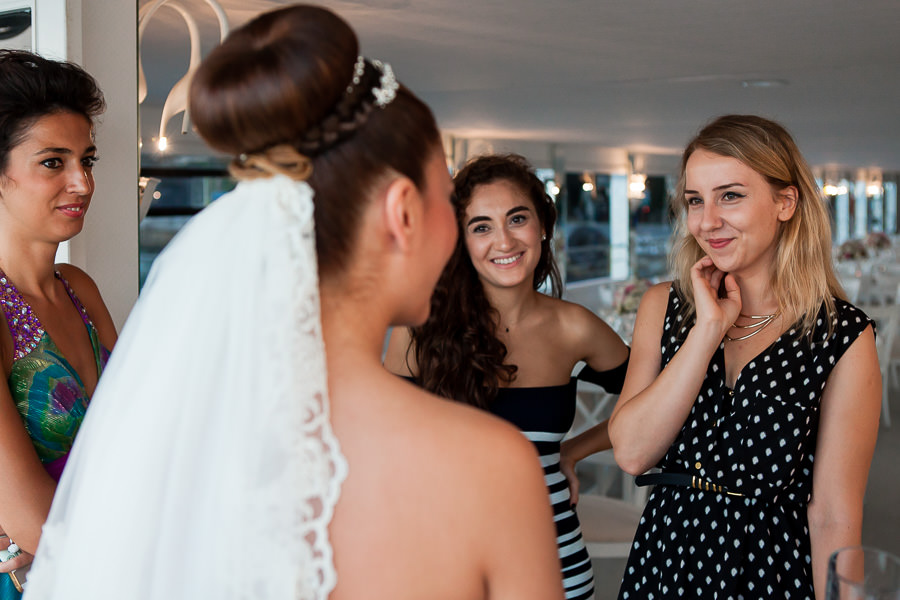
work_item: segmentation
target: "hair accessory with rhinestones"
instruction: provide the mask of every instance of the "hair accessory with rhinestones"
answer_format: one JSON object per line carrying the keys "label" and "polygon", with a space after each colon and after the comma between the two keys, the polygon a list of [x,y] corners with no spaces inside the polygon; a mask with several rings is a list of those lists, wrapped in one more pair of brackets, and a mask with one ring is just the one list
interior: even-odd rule
{"label": "hair accessory with rhinestones", "polygon": [[399,84],[396,79],[391,66],[388,64],[378,60],[368,61],[364,56],[358,56],[355,64],[352,78],[345,91],[345,96],[350,96],[360,83],[365,72],[366,64],[371,64],[380,74],[379,80],[377,86],[373,86],[371,92],[375,98],[374,104],[380,108],[384,108],[395,99]]}
{"label": "hair accessory with rhinestones", "polygon": [[378,87],[373,87],[372,92],[375,97],[375,104],[381,108],[387,106],[396,96],[396,92],[399,88],[399,84],[396,79],[390,65],[381,61],[375,60],[371,63],[381,74]]}
{"label": "hair accessory with rhinestones", "polygon": [[358,56],[354,68],[354,73],[351,82],[346,89],[346,94],[351,94],[353,90],[360,82],[365,70],[366,59],[362,56]]}

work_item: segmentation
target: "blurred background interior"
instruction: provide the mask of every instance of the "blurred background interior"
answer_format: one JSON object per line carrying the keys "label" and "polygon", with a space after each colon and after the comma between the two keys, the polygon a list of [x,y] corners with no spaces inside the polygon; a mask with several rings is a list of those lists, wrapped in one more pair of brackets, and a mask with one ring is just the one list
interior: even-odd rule
{"label": "blurred background interior", "polygon": [[[555,245],[569,296],[605,317],[628,339],[636,305],[648,281],[665,279],[671,224],[667,206],[677,178],[681,147],[707,120],[724,113],[756,113],[783,122],[793,134],[813,168],[833,218],[835,262],[852,299],[865,306],[898,306],[897,186],[900,181],[900,4],[895,0],[760,0],[756,2],[697,0],[608,2],[519,0],[504,2],[473,0],[344,0],[322,3],[345,17],[357,29],[364,54],[391,63],[398,77],[432,106],[441,127],[450,172],[484,152],[518,152],[534,163],[561,215]],[[192,130],[184,108],[190,71],[232,27],[286,2],[274,0],[152,0],[105,2],[101,0],[0,0],[0,47],[24,47],[80,62],[99,79],[111,106],[99,128],[98,189],[86,231],[61,250],[62,257],[95,273],[120,329],[157,254],[191,216],[232,188],[223,157],[210,152]],[[598,576],[598,598],[614,597],[631,533],[644,496],[607,456],[584,463],[581,477],[591,494],[581,506]],[[900,357],[887,332],[879,347],[886,391],[881,431],[867,499],[865,542],[900,553],[900,480],[896,466],[900,437],[887,418],[900,388]],[[580,391],[577,431],[606,416],[615,399],[586,384]],[[897,330],[897,309],[884,309],[879,331]]]}

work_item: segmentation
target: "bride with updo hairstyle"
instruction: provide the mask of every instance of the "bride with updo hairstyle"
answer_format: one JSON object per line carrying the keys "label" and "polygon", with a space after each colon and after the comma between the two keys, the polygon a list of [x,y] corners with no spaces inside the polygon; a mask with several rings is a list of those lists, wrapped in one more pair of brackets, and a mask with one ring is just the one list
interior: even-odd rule
{"label": "bride with updo hairstyle", "polygon": [[[191,85],[191,114],[200,134],[212,147],[230,154],[237,187],[192,219],[157,259],[101,381],[51,509],[28,585],[28,598],[103,599],[183,598],[560,599],[562,594],[552,517],[536,452],[513,427],[469,407],[440,400],[383,370],[380,353],[388,326],[418,326],[428,317],[431,292],[456,243],[451,184],[437,126],[429,108],[398,82],[389,64],[359,57],[356,35],[342,19],[326,9],[299,4],[261,15],[234,32],[203,61]],[[96,569],[82,559],[86,547],[104,555]]]}

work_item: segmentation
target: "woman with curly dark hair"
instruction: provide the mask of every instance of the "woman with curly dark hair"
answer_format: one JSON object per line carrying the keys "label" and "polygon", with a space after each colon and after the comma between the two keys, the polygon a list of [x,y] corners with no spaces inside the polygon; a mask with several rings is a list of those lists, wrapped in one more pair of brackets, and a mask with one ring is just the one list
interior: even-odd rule
{"label": "woman with curly dark hair", "polygon": [[[485,409],[517,425],[535,445],[542,458],[547,486],[554,507],[559,549],[567,598],[592,598],[593,584],[590,560],[583,543],[574,506],[578,495],[573,463],[587,455],[610,447],[605,424],[563,445],[561,458],[560,442],[571,427],[575,412],[575,378],[570,376],[578,362],[588,363],[579,375],[594,380],[615,393],[622,387],[629,349],[609,326],[586,308],[560,299],[560,276],[551,249],[557,210],[526,158],[516,155],[486,155],[473,160],[455,176],[453,201],[460,233],[454,254],[442,274],[432,299],[430,317],[421,327],[393,332],[385,363],[390,370],[416,379],[424,388],[436,394]],[[549,286],[549,295],[540,291]]]}

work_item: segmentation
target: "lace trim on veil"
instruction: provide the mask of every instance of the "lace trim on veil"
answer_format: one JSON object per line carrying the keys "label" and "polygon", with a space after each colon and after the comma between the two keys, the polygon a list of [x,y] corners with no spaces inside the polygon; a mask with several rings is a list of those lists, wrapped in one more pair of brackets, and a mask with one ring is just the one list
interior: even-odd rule
{"label": "lace trim on veil", "polygon": [[[270,283],[269,292],[274,310],[279,305],[289,306],[292,326],[286,327],[274,320],[269,322],[271,347],[290,353],[291,361],[269,356],[277,371],[271,374],[282,386],[274,392],[284,398],[294,398],[299,404],[283,414],[272,414],[275,431],[296,443],[291,453],[294,468],[284,468],[270,486],[260,485],[254,497],[254,510],[279,512],[279,505],[294,511],[295,526],[289,528],[275,521],[262,522],[263,527],[256,539],[283,539],[276,547],[294,546],[296,565],[302,565],[302,575],[298,580],[297,599],[326,599],[336,582],[327,529],[339,496],[340,485],[346,476],[347,466],[331,429],[324,344],[322,334],[313,212],[312,191],[306,183],[298,184],[277,176],[275,185],[301,189],[299,200],[292,194],[279,194],[279,201],[285,217],[282,232],[289,250],[285,255],[285,263],[273,270],[294,280]],[[280,496],[278,490],[295,490],[296,498],[286,504]],[[267,557],[260,552],[257,566],[263,573],[268,565]],[[305,391],[298,397],[297,390]]]}
{"label": "lace trim on veil", "polygon": [[188,223],[158,258],[99,384],[56,493],[26,590],[27,599],[89,600],[130,598],[303,599],[327,599],[337,580],[327,531],[348,467],[331,428],[324,343],[322,337],[311,187],[282,175],[243,182]]}

